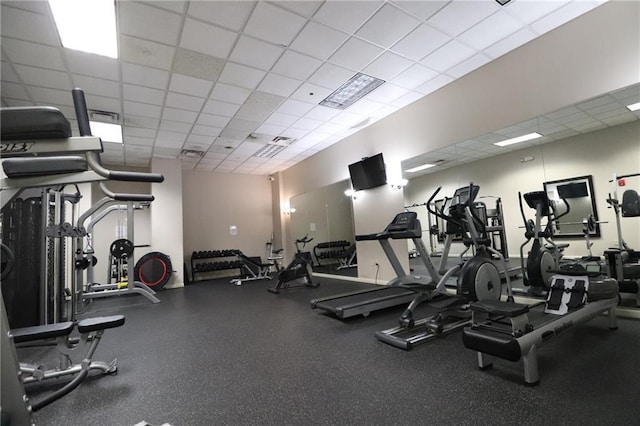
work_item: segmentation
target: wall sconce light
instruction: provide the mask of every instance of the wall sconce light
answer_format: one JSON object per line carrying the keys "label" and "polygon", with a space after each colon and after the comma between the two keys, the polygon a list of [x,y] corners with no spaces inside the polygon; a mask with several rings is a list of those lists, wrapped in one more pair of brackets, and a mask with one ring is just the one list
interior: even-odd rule
{"label": "wall sconce light", "polygon": [[296,212],[296,209],[294,208],[290,208],[286,210],[283,210],[282,214],[290,215]]}
{"label": "wall sconce light", "polygon": [[400,181],[392,183],[390,183],[391,188],[398,190],[402,189],[403,188],[407,185],[408,181],[407,179],[401,179]]}
{"label": "wall sconce light", "polygon": [[357,199],[356,195],[357,191],[355,191],[352,189],[348,189],[344,191],[345,196],[352,198],[352,200],[356,200]]}

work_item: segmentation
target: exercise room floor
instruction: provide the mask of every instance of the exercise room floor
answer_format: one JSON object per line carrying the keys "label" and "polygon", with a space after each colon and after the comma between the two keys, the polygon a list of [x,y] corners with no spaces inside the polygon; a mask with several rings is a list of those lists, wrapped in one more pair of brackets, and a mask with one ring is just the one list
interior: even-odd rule
{"label": "exercise room floor", "polygon": [[[132,426],[144,420],[154,425],[190,426],[231,425],[542,425],[630,425],[639,423],[637,399],[640,389],[640,321],[619,319],[619,330],[609,331],[605,316],[571,329],[539,350],[540,383],[535,387],[523,384],[522,364],[498,360],[492,370],[482,371],[476,367],[476,353],[464,348],[459,333],[451,334],[407,352],[378,342],[373,332],[394,326],[402,309],[391,309],[343,322],[310,308],[310,299],[370,286],[360,283],[321,278],[319,289],[302,288],[278,295],[267,293],[268,281],[250,282],[238,287],[225,280],[196,283],[181,289],[160,291],[161,303],[153,305],[140,296],[96,300],[91,307],[94,315],[125,314],[126,325],[106,332],[94,358],[107,361],[118,357],[119,374],[88,379],[77,390],[34,414],[35,424],[51,426]],[[30,391],[35,399],[42,395],[40,389]]]}

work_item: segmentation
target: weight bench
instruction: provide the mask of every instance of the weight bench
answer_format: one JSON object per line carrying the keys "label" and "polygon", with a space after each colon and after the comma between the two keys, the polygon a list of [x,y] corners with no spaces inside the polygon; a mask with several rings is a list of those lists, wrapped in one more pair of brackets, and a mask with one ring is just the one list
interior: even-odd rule
{"label": "weight bench", "polygon": [[[31,411],[36,411],[67,394],[79,386],[91,370],[96,370],[103,374],[112,374],[117,372],[117,358],[110,362],[94,361],[92,358],[105,330],[122,326],[125,322],[125,317],[121,315],[98,317],[81,320],[76,325],[72,322],[66,322],[14,329],[10,330],[9,334],[17,348],[54,341],[60,354],[60,360],[57,368],[47,368],[41,365],[23,363],[19,364],[23,384],[29,384],[70,375],[74,375],[73,379],[64,386],[48,395],[40,401],[31,404]],[[83,354],[81,359],[74,362],[72,358],[76,353]],[[80,335],[79,338],[70,336],[76,327]]]}
{"label": "weight bench", "polygon": [[246,281],[263,280],[271,280],[270,269],[275,265],[272,263],[262,263],[260,257],[252,258],[245,255],[238,249],[235,254],[243,263],[243,269],[247,271],[249,275],[243,278],[236,278],[231,280],[231,283],[240,286]]}

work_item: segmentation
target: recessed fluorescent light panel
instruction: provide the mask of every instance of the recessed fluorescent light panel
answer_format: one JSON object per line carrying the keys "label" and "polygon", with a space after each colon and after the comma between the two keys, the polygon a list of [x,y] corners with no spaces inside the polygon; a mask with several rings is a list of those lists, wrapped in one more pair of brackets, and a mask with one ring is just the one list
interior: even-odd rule
{"label": "recessed fluorescent light panel", "polygon": [[114,124],[90,121],[90,126],[92,134],[96,136],[100,137],[103,142],[123,143],[122,128],[119,124]]}
{"label": "recessed fluorescent light panel", "polygon": [[423,170],[433,167],[435,167],[435,164],[425,164],[405,170],[405,172],[410,173],[414,173]]}
{"label": "recessed fluorescent light panel", "polygon": [[362,73],[358,73],[341,86],[319,103],[321,105],[338,109],[345,109],[384,83],[384,80],[379,79]]}
{"label": "recessed fluorescent light panel", "polygon": [[627,108],[631,111],[635,111],[640,110],[640,102],[636,103],[630,105],[627,105]]}
{"label": "recessed fluorescent light panel", "polygon": [[63,47],[113,58],[118,58],[116,30],[115,7],[115,0],[49,0],[49,2]]}
{"label": "recessed fluorescent light panel", "polygon": [[513,138],[501,141],[493,144],[502,147],[523,142],[535,139],[542,137],[542,135],[536,132],[532,133]]}

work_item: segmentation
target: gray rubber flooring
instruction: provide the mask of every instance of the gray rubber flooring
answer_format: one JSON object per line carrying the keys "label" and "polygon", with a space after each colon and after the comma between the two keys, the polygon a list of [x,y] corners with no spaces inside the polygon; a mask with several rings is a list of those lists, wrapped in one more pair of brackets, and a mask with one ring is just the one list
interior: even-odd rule
{"label": "gray rubber flooring", "polygon": [[[637,399],[640,388],[640,321],[619,319],[619,330],[609,331],[605,317],[571,329],[539,349],[540,384],[533,386],[524,385],[521,364],[498,360],[493,368],[483,372],[476,367],[476,354],[464,348],[459,333],[451,334],[408,352],[380,343],[373,332],[394,326],[402,308],[377,312],[343,322],[310,308],[310,299],[369,286],[365,284],[319,278],[320,288],[302,288],[278,295],[267,293],[268,281],[232,285],[226,280],[204,282],[158,293],[162,303],[153,305],[139,295],[94,301],[91,315],[125,314],[126,325],[106,332],[95,358],[109,361],[117,356],[120,371],[114,376],[91,377],[73,392],[35,414],[36,425],[132,426],[144,420],[154,425],[168,423],[174,426],[237,425],[640,425]],[[34,399],[40,397],[48,388],[29,389]]]}

